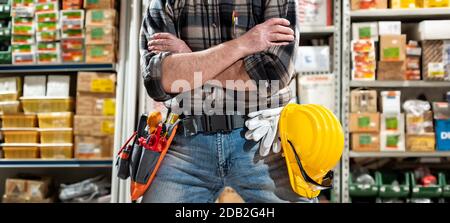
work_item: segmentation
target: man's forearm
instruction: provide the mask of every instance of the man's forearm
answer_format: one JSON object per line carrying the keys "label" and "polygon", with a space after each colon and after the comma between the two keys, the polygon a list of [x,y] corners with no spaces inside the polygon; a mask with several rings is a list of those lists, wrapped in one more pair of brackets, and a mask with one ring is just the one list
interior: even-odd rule
{"label": "man's forearm", "polygon": [[[177,80],[185,80],[190,84],[191,90],[202,85],[207,81],[213,79],[218,75],[223,72],[237,61],[246,55],[244,51],[241,48],[237,40],[233,40],[218,45],[214,47],[201,51],[190,53],[173,54],[164,59],[162,67],[162,85],[165,91],[171,93],[179,93],[176,89],[172,89],[172,83]],[[194,83],[194,72],[202,72],[202,83]]]}
{"label": "man's forearm", "polygon": [[242,91],[256,90],[256,86],[251,82],[249,82],[251,79],[248,74],[245,68],[245,66],[243,60],[241,59],[236,62],[214,78],[214,80],[216,80],[220,82],[220,87]]}

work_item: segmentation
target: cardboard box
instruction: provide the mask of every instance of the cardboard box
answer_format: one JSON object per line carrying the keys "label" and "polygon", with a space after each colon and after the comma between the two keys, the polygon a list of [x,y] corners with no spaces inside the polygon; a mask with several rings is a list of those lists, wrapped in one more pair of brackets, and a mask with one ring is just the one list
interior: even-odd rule
{"label": "cardboard box", "polygon": [[27,188],[26,187],[26,180],[22,179],[18,179],[8,178],[5,183],[5,195],[12,196],[19,196],[25,193]]}
{"label": "cardboard box", "polygon": [[397,114],[401,113],[401,106],[400,108],[401,102],[401,92],[399,91],[383,91],[380,93],[381,97],[381,109],[383,113],[389,114]]}
{"label": "cardboard box", "polygon": [[330,72],[330,52],[328,46],[300,46],[297,52],[298,52],[295,63],[295,70],[298,72],[308,72],[312,71],[317,72]]}
{"label": "cardboard box", "polygon": [[12,63],[15,65],[25,65],[34,64],[36,63],[36,59],[35,58],[36,54],[34,53],[12,53]]}
{"label": "cardboard box", "polygon": [[13,196],[3,195],[2,202],[3,203],[52,203],[54,202],[53,198],[39,199],[30,199],[19,196]]}
{"label": "cardboard box", "polygon": [[38,64],[51,64],[60,63],[60,58],[61,58],[59,50],[58,52],[38,52],[36,55]]}
{"label": "cardboard box", "polygon": [[449,50],[450,42],[442,40],[427,40],[425,41],[421,41],[422,45],[422,50],[423,54],[422,59],[422,74],[424,80],[443,80],[447,77],[444,58],[444,51]]}
{"label": "cardboard box", "polygon": [[450,39],[450,31],[449,29],[445,29],[442,27],[450,27],[450,20],[426,20],[419,23],[418,26],[415,26],[416,29],[414,34],[414,39],[421,40],[437,40]]}
{"label": "cardboard box", "polygon": [[351,133],[365,133],[369,132],[372,133],[379,132],[380,124],[380,117],[379,113],[351,113],[350,115],[349,130]]}
{"label": "cardboard box", "polygon": [[81,39],[85,38],[85,36],[84,29],[63,29],[61,32],[61,38],[64,39]]}
{"label": "cardboard box", "polygon": [[400,152],[405,151],[405,136],[404,132],[394,132],[388,131],[390,132],[382,132],[384,131],[380,132],[380,151],[393,152]]}
{"label": "cardboard box", "polygon": [[353,133],[352,136],[352,150],[354,151],[367,152],[372,151],[370,152],[376,151],[380,151],[380,147],[379,134],[377,133]]}
{"label": "cardboard box", "polygon": [[63,6],[62,6],[64,10],[75,9],[81,9],[83,6],[83,0],[64,0],[62,1]]}
{"label": "cardboard box", "polygon": [[377,94],[376,90],[365,90],[357,89],[351,91],[351,111],[352,113],[363,112],[370,112],[372,113],[377,112]]}
{"label": "cardboard box", "polygon": [[299,23],[300,27],[303,26],[328,26],[332,25],[333,20],[332,13],[332,5],[333,5],[331,0],[327,0],[317,1],[310,5],[309,2],[300,0],[298,5],[297,16]]}
{"label": "cardboard box", "polygon": [[435,148],[439,151],[449,151],[450,149],[450,119],[445,119],[447,120],[436,120],[436,141],[437,147]]}
{"label": "cardboard box", "polygon": [[370,9],[386,9],[388,5],[388,0],[375,0],[369,1],[355,0],[351,0],[351,10]]}
{"label": "cardboard box", "polygon": [[450,5],[450,1],[448,0],[422,0],[423,2],[423,7],[426,8],[443,7],[449,7]]}
{"label": "cardboard box", "polygon": [[50,42],[59,41],[61,36],[59,30],[57,31],[51,31],[37,32],[36,35],[36,41],[39,42]]}
{"label": "cardboard box", "polygon": [[411,134],[407,134],[406,137],[406,149],[407,151],[420,152],[431,152],[435,151],[435,146],[436,142],[435,141],[435,134],[433,133],[429,133],[425,134],[421,134],[419,135]]}
{"label": "cardboard box", "polygon": [[86,44],[114,44],[116,41],[116,28],[113,26],[87,26],[86,29]]}
{"label": "cardboard box", "polygon": [[88,10],[86,13],[86,25],[89,26],[93,26],[91,25],[98,26],[115,26],[117,19],[117,14],[116,10],[112,9],[96,9],[94,10]]}
{"label": "cardboard box", "polygon": [[76,110],[76,115],[93,115],[114,116],[115,114],[115,94],[109,94],[87,93],[77,93]]}
{"label": "cardboard box", "polygon": [[406,35],[382,35],[384,36],[380,36],[380,61],[404,61],[406,56]]}
{"label": "cardboard box", "polygon": [[399,114],[386,114],[382,113],[380,117],[381,121],[381,126],[380,131],[389,132],[405,132],[405,117],[403,113]]}
{"label": "cardboard box", "polygon": [[114,8],[115,6],[115,0],[84,0],[84,4],[83,4],[85,9],[103,9]]}
{"label": "cardboard box", "polygon": [[29,75],[24,77],[24,85],[23,96],[26,97],[41,97],[46,95],[46,87],[47,77],[44,75]]}
{"label": "cardboard box", "polygon": [[112,136],[114,133],[114,122],[115,120],[114,116],[88,116],[74,115],[74,135],[101,136]]}
{"label": "cardboard box", "polygon": [[104,93],[110,93],[115,94],[116,76],[116,74],[112,73],[87,72],[78,72],[77,79],[77,92]]}
{"label": "cardboard box", "polygon": [[432,133],[434,132],[433,123],[433,112],[429,111],[428,111],[423,114],[418,116],[417,116],[411,113],[407,113],[406,116],[406,132],[409,134],[419,134]]}
{"label": "cardboard box", "polygon": [[434,119],[450,119],[450,111],[449,102],[433,102],[432,104],[434,115]]}
{"label": "cardboard box", "polygon": [[115,49],[116,49],[114,44],[108,44],[104,45],[87,45],[86,58],[86,62],[89,63],[115,63],[116,59]]}
{"label": "cardboard box", "polygon": [[22,199],[33,200],[41,200],[45,199],[48,195],[50,183],[51,182],[49,178],[43,178],[39,180],[16,179],[10,178],[6,180],[5,191],[5,196],[18,197]]}
{"label": "cardboard box", "polygon": [[405,80],[405,75],[404,75],[406,70],[404,61],[379,61],[378,63],[377,76],[377,80]]}
{"label": "cardboard box", "polygon": [[84,44],[84,39],[64,39],[62,40],[61,41],[61,47],[63,51],[79,50],[83,50],[85,49]]}
{"label": "cardboard box", "polygon": [[47,79],[47,91],[46,96],[53,97],[69,97],[70,87],[70,75],[49,75]]}
{"label": "cardboard box", "polygon": [[352,23],[352,32],[353,40],[366,39],[371,39],[378,42],[379,30],[377,22],[362,22],[360,23]]}
{"label": "cardboard box", "polygon": [[381,35],[401,35],[401,21],[379,21],[378,24],[378,34]]}
{"label": "cardboard box", "polygon": [[63,62],[72,63],[81,63],[85,61],[85,51],[83,50],[70,50],[66,51],[62,51],[61,53],[62,59]]}
{"label": "cardboard box", "polygon": [[75,158],[80,159],[89,159],[108,158],[112,158],[114,140],[114,136],[91,136],[75,135]]}

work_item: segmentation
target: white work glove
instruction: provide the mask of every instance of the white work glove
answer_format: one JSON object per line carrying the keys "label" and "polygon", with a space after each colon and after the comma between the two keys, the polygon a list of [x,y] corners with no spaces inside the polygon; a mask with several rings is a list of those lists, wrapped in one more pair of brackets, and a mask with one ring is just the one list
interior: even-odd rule
{"label": "white work glove", "polygon": [[283,108],[283,107],[278,108],[262,110],[254,112],[248,114],[249,119],[245,122],[245,126],[249,129],[245,134],[245,138],[248,140],[252,140],[257,142],[260,141],[260,145],[259,150],[261,156],[267,156],[269,153],[271,148],[274,153],[278,153],[281,149],[280,142],[278,138],[278,125],[280,114]]}

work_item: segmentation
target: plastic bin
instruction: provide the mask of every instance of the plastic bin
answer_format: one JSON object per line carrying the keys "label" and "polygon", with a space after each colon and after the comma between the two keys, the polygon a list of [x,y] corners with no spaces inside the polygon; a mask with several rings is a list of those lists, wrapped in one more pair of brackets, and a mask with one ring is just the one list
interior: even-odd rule
{"label": "plastic bin", "polygon": [[73,144],[53,144],[55,145],[49,144],[41,144],[40,147],[40,154],[42,159],[72,159],[73,157]]}
{"label": "plastic bin", "polygon": [[41,128],[72,128],[73,126],[73,113],[71,112],[59,112],[57,113],[42,113],[38,114],[39,126]]}
{"label": "plastic bin", "polygon": [[19,129],[3,129],[2,132],[4,137],[5,143],[38,143],[39,141],[39,133],[38,131],[34,129],[35,130],[29,129],[31,130]]}
{"label": "plastic bin", "polygon": [[69,128],[64,128],[59,129],[41,129],[39,130],[40,134],[41,143],[46,144],[50,144],[73,143],[73,129]]}
{"label": "plastic bin", "polygon": [[[356,183],[353,178],[352,174],[349,174],[349,195],[353,197],[373,197],[377,196],[379,192],[379,188],[376,181],[375,181],[375,184],[371,185],[367,185]],[[374,178],[375,180],[376,180],[376,178]]]}
{"label": "plastic bin", "polygon": [[414,173],[410,173],[411,181],[411,197],[414,198],[437,198],[442,196],[443,188],[445,181],[442,174],[434,175],[438,178],[437,181],[438,181],[436,185],[425,186],[419,185],[417,183],[415,179]]}
{"label": "plastic bin", "polygon": [[8,50],[4,51],[0,51],[0,64],[10,64],[12,63],[12,59],[11,46],[10,47],[9,45]]}
{"label": "plastic bin", "polygon": [[17,101],[18,99],[18,93],[16,92],[10,92],[8,93],[0,93],[0,101]]}
{"label": "plastic bin", "polygon": [[449,179],[450,181],[450,174],[448,173],[446,174],[442,172],[438,174],[442,177],[443,183],[443,191],[442,196],[446,198],[450,198],[450,183],[449,185],[447,179]]}
{"label": "plastic bin", "polygon": [[38,145],[33,145],[27,146],[23,145],[11,146],[2,145],[3,150],[5,159],[32,159],[39,158],[39,150],[37,146]]}
{"label": "plastic bin", "polygon": [[65,98],[43,97],[39,97],[27,98],[21,97],[22,104],[24,112],[29,113],[35,113],[58,112],[69,112],[73,111],[73,99],[71,98]]}
{"label": "plastic bin", "polygon": [[37,119],[35,115],[29,115],[19,114],[17,115],[4,115],[0,116],[0,117],[2,121],[2,127],[5,128],[31,128],[36,127],[37,121]]}
{"label": "plastic bin", "polygon": [[[392,172],[386,173],[377,172],[375,174],[377,184],[378,182],[379,190],[379,197],[384,198],[404,198],[409,196],[410,192],[410,178],[409,173],[407,173],[397,174]],[[395,180],[396,181],[400,184],[396,185],[392,185],[392,184]]]}
{"label": "plastic bin", "polygon": [[0,114],[15,114],[19,112],[20,104],[20,102],[18,101],[10,101],[6,102],[0,102]]}

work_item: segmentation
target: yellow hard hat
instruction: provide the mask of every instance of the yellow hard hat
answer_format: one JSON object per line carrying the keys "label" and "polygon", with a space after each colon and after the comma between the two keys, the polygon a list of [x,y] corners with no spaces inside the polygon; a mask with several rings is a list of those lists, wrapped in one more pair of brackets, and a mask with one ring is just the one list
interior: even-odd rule
{"label": "yellow hard hat", "polygon": [[344,146],[344,135],[341,124],[331,111],[321,105],[307,104],[302,105],[296,104],[287,104],[281,113],[279,123],[279,131],[282,147],[286,162],[292,188],[295,192],[301,196],[310,198],[317,197],[322,189],[331,188],[332,184],[333,174],[332,170],[338,162],[342,154]]}

